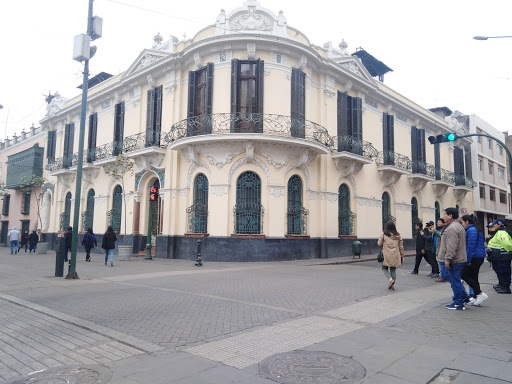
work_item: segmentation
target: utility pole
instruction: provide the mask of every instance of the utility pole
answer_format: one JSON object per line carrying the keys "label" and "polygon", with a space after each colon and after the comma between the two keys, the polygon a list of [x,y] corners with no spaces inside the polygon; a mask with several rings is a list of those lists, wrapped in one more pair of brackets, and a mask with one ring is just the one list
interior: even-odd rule
{"label": "utility pole", "polygon": [[75,194],[72,245],[68,273],[65,279],[79,279],[78,275],[76,271],[76,257],[78,241],[78,230],[80,214],[80,207],[82,178],[83,156],[87,99],[89,71],[89,59],[93,57],[96,51],[96,46],[90,46],[90,41],[95,39],[101,37],[102,19],[98,17],[93,17],[93,4],[94,0],[88,0],[88,7],[87,33],[75,37],[74,54],[74,59],[78,61],[84,61],[84,66],[82,90],[82,98],[80,120],[79,140]]}

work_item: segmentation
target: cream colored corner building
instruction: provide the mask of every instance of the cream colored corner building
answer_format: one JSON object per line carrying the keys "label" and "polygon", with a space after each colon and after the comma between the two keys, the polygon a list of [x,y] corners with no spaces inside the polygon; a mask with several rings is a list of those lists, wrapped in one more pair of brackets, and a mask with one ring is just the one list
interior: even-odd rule
{"label": "cream colored corner building", "polygon": [[[394,219],[408,246],[412,246],[413,220],[430,221],[445,208],[456,206],[471,213],[473,182],[460,168],[463,150],[450,144],[440,144],[437,151],[425,138],[462,129],[455,119],[434,114],[375,80],[359,58],[349,54],[343,41],[338,48],[329,43],[322,47],[312,44],[304,34],[289,25],[283,13],[276,14],[252,0],[239,9],[218,15],[215,25],[207,26],[191,39],[180,41],[173,37],[167,42],[157,35],[152,49],[144,49],[125,72],[89,88],[81,201],[80,231],[90,226],[101,235],[110,223],[124,234],[123,217],[127,215],[127,234],[134,253],[144,250],[151,214],[153,245],[159,258],[195,258],[197,237],[202,239],[202,260],[279,260],[350,255],[355,236],[363,243],[363,253],[375,253],[384,220]],[[60,96],[53,100],[41,125],[48,134],[46,173],[55,184],[49,219],[51,234],[72,223],[81,97],[66,100]],[[105,168],[122,151],[135,162],[135,171],[122,190],[119,181],[105,174]],[[150,187],[159,187],[159,198],[150,204]],[[454,143],[462,148],[472,142],[460,140]],[[127,200],[127,210],[122,204],[123,195]]]}

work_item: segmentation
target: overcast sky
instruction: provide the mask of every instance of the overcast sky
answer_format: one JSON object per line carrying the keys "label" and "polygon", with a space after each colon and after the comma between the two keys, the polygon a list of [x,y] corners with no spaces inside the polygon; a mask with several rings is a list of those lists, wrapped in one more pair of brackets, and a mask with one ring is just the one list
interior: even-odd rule
{"label": "overcast sky", "polygon": [[[331,40],[336,47],[342,38],[349,44],[348,51],[352,54],[357,47],[362,47],[394,70],[385,76],[385,84],[426,108],[444,106],[469,114],[477,114],[501,131],[512,130],[512,38],[477,41],[471,38],[476,35],[497,36],[512,35],[512,0],[477,1],[473,0],[433,0],[424,2],[391,0],[333,1],[262,0],[260,4],[277,14],[282,9],[289,24],[305,33],[312,43],[320,46]],[[0,112],[0,140],[4,138],[5,128],[9,137],[39,122],[46,112],[43,94],[58,91],[68,99],[80,93],[82,64],[72,60],[73,36],[86,32],[88,0],[3,0],[0,9],[0,104],[4,107]],[[99,49],[91,62],[91,76],[103,71],[115,75],[127,69],[144,48],[151,48],[155,34],[160,32],[166,41],[169,35],[192,37],[201,28],[214,23],[221,7],[228,13],[244,3],[240,0],[191,0],[187,1],[153,0],[95,0],[94,14],[103,17],[103,37],[95,42]]]}

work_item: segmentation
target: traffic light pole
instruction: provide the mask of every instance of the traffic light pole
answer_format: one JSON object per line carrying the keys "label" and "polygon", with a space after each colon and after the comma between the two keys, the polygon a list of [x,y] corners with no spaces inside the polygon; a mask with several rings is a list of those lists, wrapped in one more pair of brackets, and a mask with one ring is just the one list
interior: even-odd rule
{"label": "traffic light pole", "polygon": [[152,213],[153,203],[150,199],[148,206],[148,228],[146,246],[146,254],[144,259],[147,260],[152,260],[151,250],[152,246],[151,242],[152,230]]}
{"label": "traffic light pole", "polygon": [[492,139],[501,145],[505,150],[507,154],[508,160],[508,167],[510,178],[509,184],[510,188],[510,192],[512,195],[512,156],[510,151],[504,143],[496,138],[490,135],[478,133],[474,133],[474,134],[461,135],[457,135],[455,136],[455,140],[462,138],[478,136]]}

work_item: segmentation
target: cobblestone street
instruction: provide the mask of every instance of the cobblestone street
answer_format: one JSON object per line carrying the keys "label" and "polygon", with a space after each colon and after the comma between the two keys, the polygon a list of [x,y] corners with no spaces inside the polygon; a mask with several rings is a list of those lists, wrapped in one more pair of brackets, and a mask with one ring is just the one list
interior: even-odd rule
{"label": "cobblestone street", "polygon": [[[199,269],[191,261],[135,258],[126,262],[114,262],[114,267],[105,266],[100,256],[94,256],[91,263],[84,263],[85,255],[79,254],[77,268],[80,280],[71,281],[54,277],[54,254],[38,255],[23,253],[11,256],[6,248],[0,248],[0,378],[7,382],[36,371],[65,366],[99,366],[111,372],[110,383],[273,383],[261,374],[257,364],[274,355],[297,350],[331,352],[354,359],[366,369],[365,376],[357,383],[382,383],[475,382],[474,374],[486,378],[485,383],[512,382],[512,332],[506,331],[512,314],[512,296],[495,294],[491,286],[497,282],[488,264],[482,266],[481,280],[483,289],[490,297],[481,307],[468,307],[465,312],[447,311],[443,305],[452,301],[449,283],[436,283],[426,275],[431,271],[422,263],[419,275],[410,275],[413,259],[407,258],[404,267],[398,273],[395,293],[387,290],[387,281],[376,261],[325,265],[318,260],[265,263],[206,263]],[[445,374],[453,371],[450,381],[442,381]],[[334,259],[321,262],[338,262],[344,260]]]}

